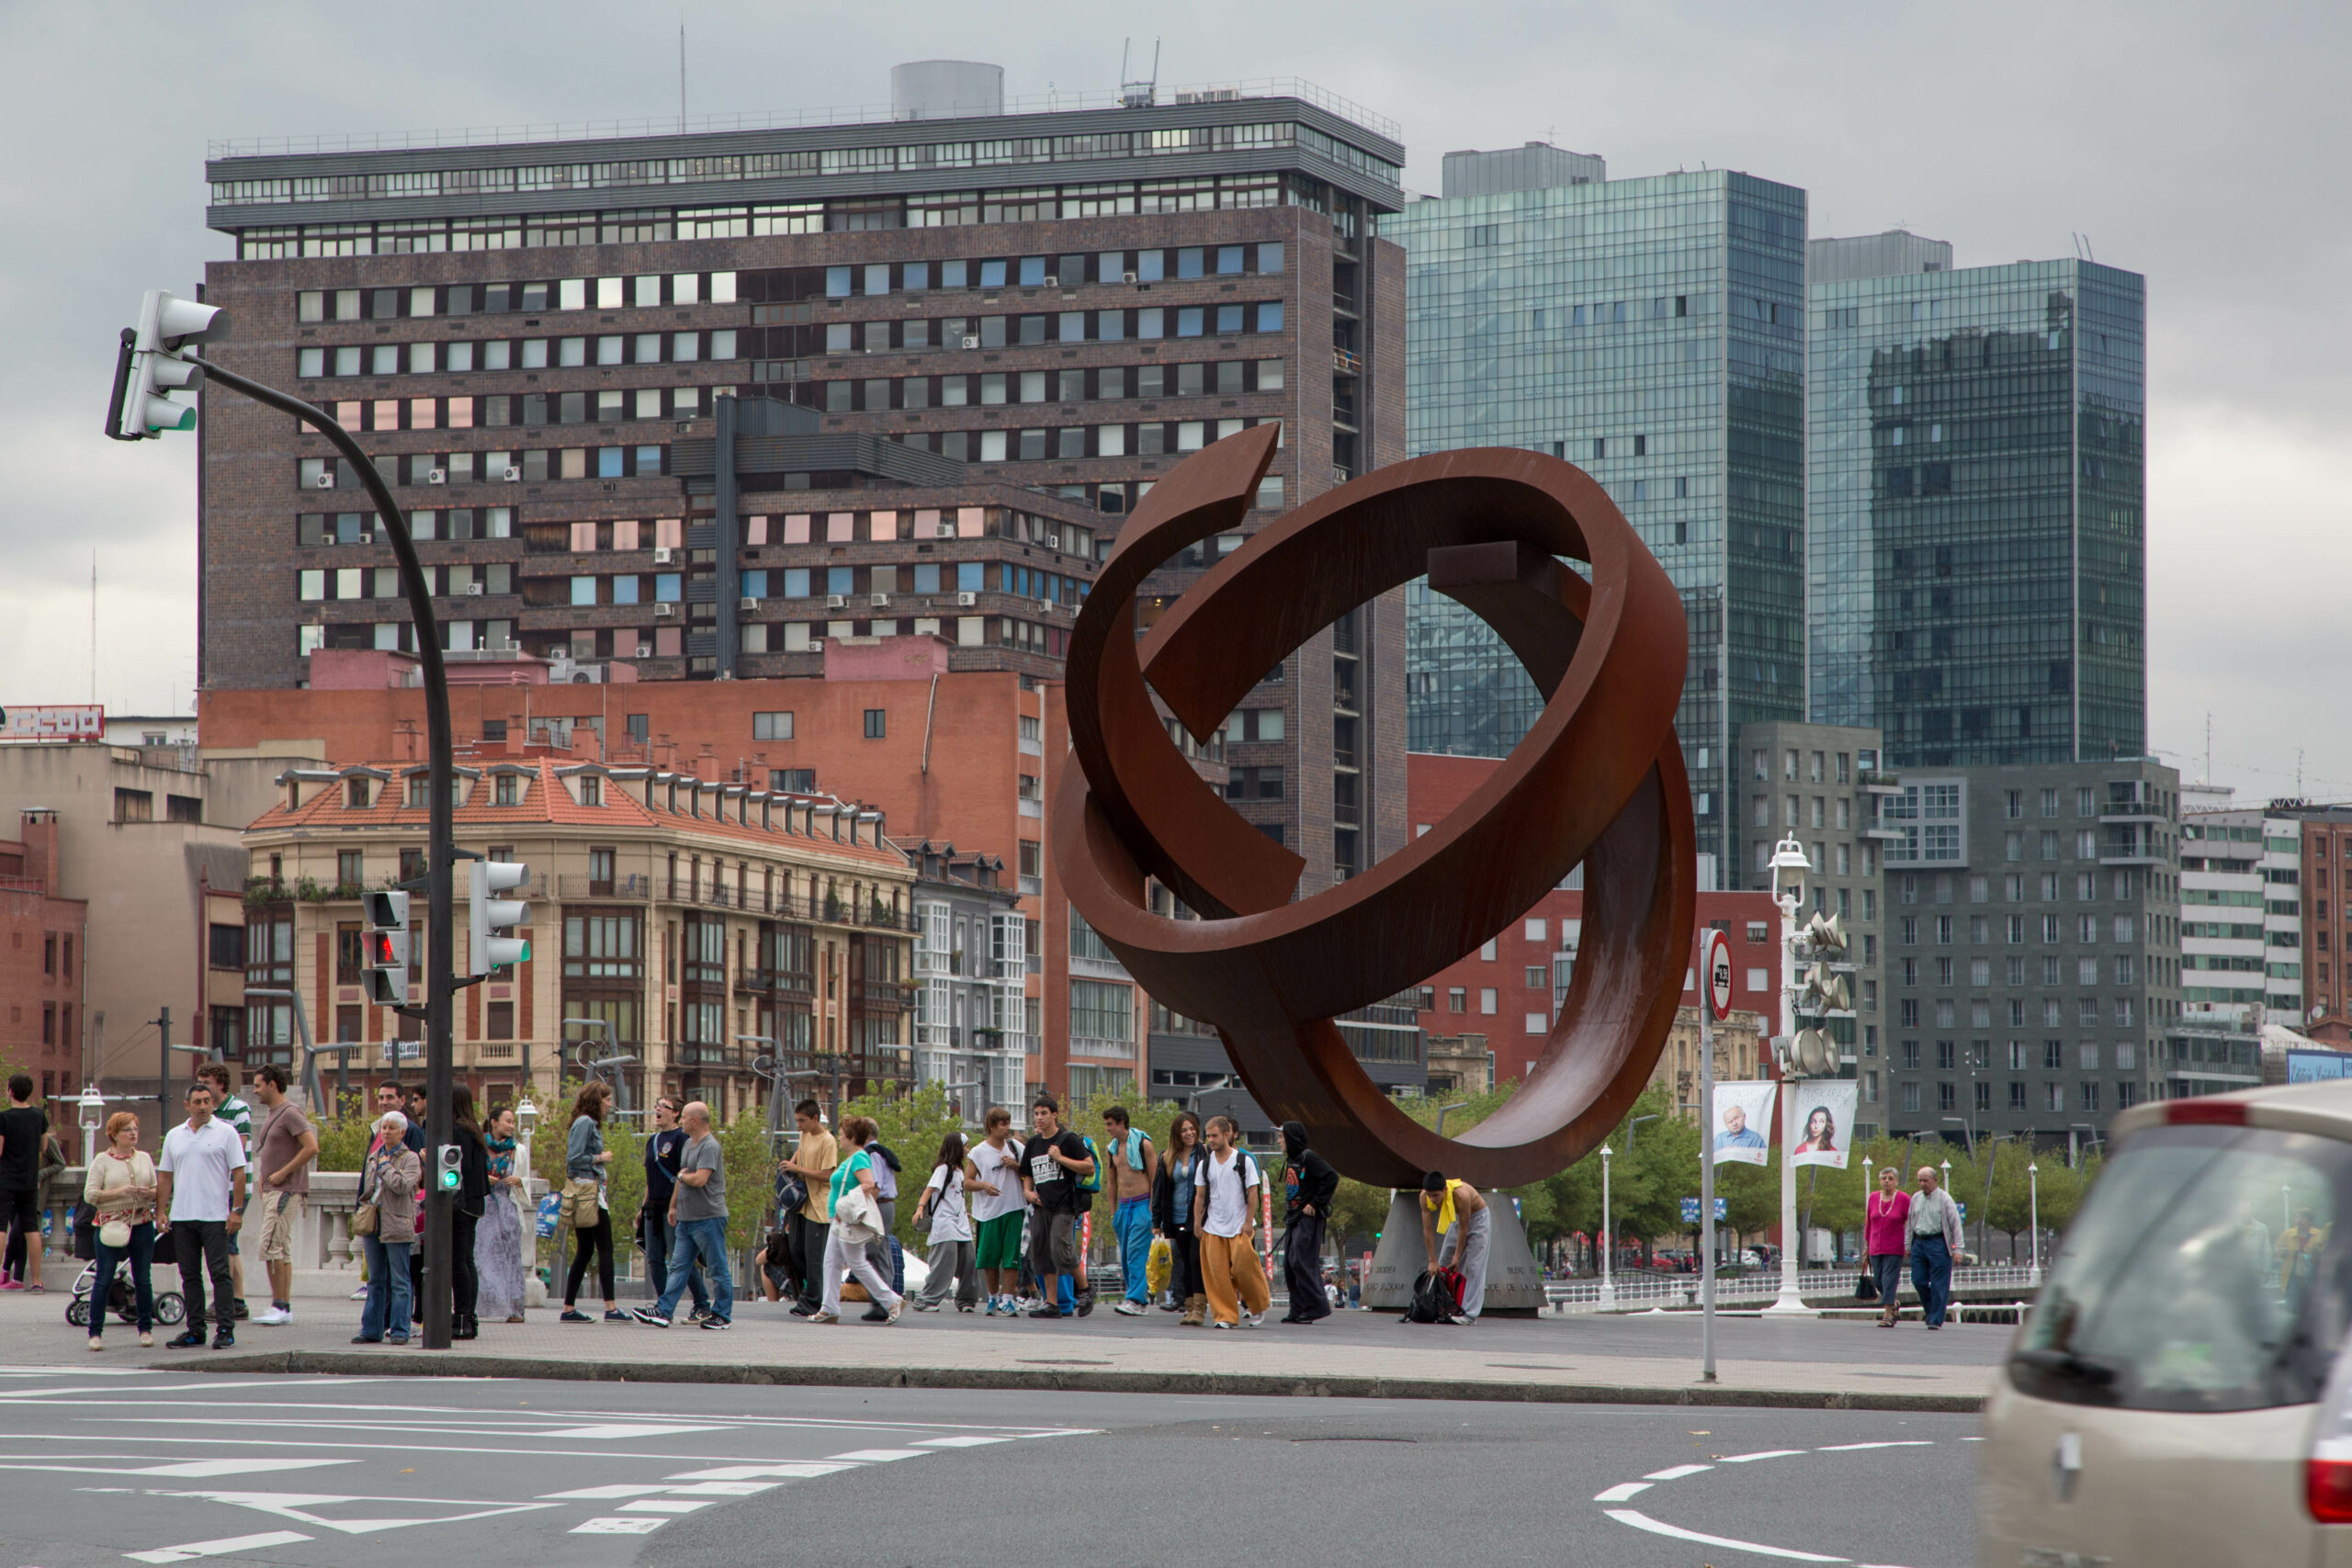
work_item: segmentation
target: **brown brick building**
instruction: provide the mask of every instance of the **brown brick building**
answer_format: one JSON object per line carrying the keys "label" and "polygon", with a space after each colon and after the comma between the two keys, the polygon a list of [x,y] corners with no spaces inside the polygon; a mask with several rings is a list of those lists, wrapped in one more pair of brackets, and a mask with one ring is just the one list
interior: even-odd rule
{"label": "brown brick building", "polygon": [[[77,1020],[87,1011],[84,965],[88,954],[86,899],[62,897],[61,837],[54,810],[24,810],[17,839],[0,841],[0,1067],[31,1074],[42,1099],[79,1093],[84,1066]],[[53,1113],[51,1122],[62,1128],[70,1116]]]}
{"label": "brown brick building", "polygon": [[[816,674],[833,637],[940,635],[952,664],[1044,675],[1118,522],[1184,453],[1258,422],[1281,420],[1284,444],[1250,522],[1159,574],[1161,604],[1264,518],[1403,454],[1403,254],[1370,236],[1374,218],[1396,207],[1403,148],[1384,120],[1301,85],[1261,96],[1228,90],[1046,113],[910,112],[889,121],[593,141],[226,155],[209,161],[210,226],[237,237],[237,258],[209,266],[205,294],[236,322],[220,362],[332,406],[402,489],[454,649],[504,647],[627,664],[646,683]],[[354,473],[280,414],[210,395],[204,424],[202,672],[209,692],[299,688],[313,649],[400,649],[408,615]],[[1238,809],[1306,857],[1306,893],[1363,868],[1403,841],[1402,597],[1392,594],[1319,634],[1244,701],[1227,741]]]}

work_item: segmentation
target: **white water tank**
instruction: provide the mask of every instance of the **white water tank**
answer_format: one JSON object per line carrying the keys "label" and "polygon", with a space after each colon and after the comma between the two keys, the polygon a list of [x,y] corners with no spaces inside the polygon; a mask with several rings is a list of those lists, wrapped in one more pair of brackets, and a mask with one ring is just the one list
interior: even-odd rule
{"label": "white water tank", "polygon": [[934,60],[900,63],[890,70],[892,118],[901,120],[1001,115],[1003,111],[1003,69],[999,65],[962,61]]}

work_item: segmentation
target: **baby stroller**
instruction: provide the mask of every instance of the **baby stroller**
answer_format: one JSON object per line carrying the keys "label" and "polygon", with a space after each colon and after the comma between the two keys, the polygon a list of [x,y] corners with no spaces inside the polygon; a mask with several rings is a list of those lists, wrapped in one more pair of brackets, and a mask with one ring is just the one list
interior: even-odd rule
{"label": "baby stroller", "polygon": [[[91,1297],[96,1280],[96,1261],[87,1261],[78,1274],[65,1314],[69,1323],[78,1327],[87,1327],[91,1321]],[[105,1310],[111,1310],[122,1324],[135,1324],[137,1317],[136,1294],[127,1261],[116,1272]],[[176,1291],[155,1289],[153,1299],[154,1320],[161,1325],[179,1325],[186,1317],[185,1298]],[[167,1237],[159,1237],[153,1268],[168,1267],[175,1255],[170,1252]],[[77,1256],[84,1255],[85,1233],[92,1227],[76,1226],[75,1249]]]}

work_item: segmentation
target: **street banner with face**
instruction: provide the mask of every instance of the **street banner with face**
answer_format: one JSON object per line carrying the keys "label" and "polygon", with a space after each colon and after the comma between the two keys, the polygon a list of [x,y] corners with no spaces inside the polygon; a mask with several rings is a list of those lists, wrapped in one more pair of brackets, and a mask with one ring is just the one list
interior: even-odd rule
{"label": "street banner with face", "polygon": [[1790,1084],[1798,1120],[1797,1145],[1791,1160],[1797,1166],[1826,1166],[1839,1169],[1848,1168],[1852,1123],[1858,1110],[1858,1083],[1851,1079],[1804,1079]]}
{"label": "street banner with face", "polygon": [[1714,1163],[1739,1161],[1760,1166],[1767,1164],[1776,1082],[1767,1081],[1724,1082],[1714,1085],[1715,1126],[1711,1130]]}

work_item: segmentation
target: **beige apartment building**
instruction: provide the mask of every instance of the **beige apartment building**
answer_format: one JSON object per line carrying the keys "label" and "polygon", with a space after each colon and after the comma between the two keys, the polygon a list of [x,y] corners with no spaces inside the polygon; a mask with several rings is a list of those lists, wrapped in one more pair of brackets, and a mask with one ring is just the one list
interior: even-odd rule
{"label": "beige apartment building", "polygon": [[[660,1091],[704,1098],[722,1118],[765,1099],[763,1057],[779,1056],[794,1093],[911,1081],[910,996],[916,866],[885,837],[883,814],[828,796],[755,789],[647,767],[618,767],[522,752],[458,768],[455,838],[459,849],[530,866],[519,897],[529,900],[529,958],[459,992],[453,1031],[457,1075],[489,1104],[512,1100],[525,1083],[543,1100],[588,1057],[628,1057],[601,1072],[623,1087],[623,1109],[642,1109]],[[367,1001],[361,893],[424,875],[428,796],[424,763],[288,768],[280,799],[244,832],[254,876],[244,894],[248,987],[295,991],[319,1040],[359,1044],[346,1064],[351,1088],[422,1072],[421,1023]],[[299,1032],[289,1002],[250,997],[244,1064],[271,1060],[299,1069]],[[425,898],[413,898],[412,1000],[422,1005]],[[461,960],[467,938],[466,881],[460,866],[455,939]],[[321,1059],[322,1080],[334,1083],[333,1056]]]}

